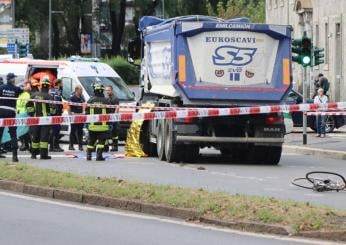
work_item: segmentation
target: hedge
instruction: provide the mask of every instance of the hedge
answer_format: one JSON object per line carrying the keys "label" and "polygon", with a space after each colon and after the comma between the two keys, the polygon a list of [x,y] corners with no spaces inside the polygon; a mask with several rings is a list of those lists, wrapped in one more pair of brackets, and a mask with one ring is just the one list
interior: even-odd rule
{"label": "hedge", "polygon": [[116,56],[118,57],[109,57],[102,59],[102,62],[106,63],[112,67],[127,84],[137,84],[139,83],[139,79],[140,73],[139,68],[132,64],[128,63],[126,59],[120,56]]}

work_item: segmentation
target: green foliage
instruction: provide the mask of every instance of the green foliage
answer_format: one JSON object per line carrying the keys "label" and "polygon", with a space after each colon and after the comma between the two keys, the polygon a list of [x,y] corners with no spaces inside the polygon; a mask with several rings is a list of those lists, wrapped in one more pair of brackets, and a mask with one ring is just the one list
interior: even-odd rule
{"label": "green foliage", "polygon": [[231,18],[247,17],[251,19],[255,23],[263,23],[265,20],[265,0],[219,0],[215,5],[215,1],[208,0],[206,6],[208,15],[215,16],[226,19]]}
{"label": "green foliage", "polygon": [[135,66],[129,63],[128,63],[126,59],[120,56],[116,56],[118,57],[107,57],[102,60],[102,62],[106,63],[112,67],[127,84],[138,84],[139,74],[139,69]]}

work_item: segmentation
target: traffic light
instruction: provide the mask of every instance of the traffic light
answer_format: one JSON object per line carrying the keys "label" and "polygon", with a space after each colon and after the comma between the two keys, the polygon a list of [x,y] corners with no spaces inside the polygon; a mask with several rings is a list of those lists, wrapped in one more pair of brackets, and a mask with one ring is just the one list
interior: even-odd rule
{"label": "traffic light", "polygon": [[314,47],[313,54],[314,58],[314,62],[313,65],[316,66],[324,63],[324,49],[322,48]]}
{"label": "traffic light", "polygon": [[302,46],[301,59],[301,63],[304,67],[309,66],[311,66],[312,62],[312,44],[311,39],[304,35],[303,39],[302,40]]}
{"label": "traffic light", "polygon": [[292,42],[292,53],[295,55],[292,55],[292,61],[298,63],[298,64],[302,64],[301,61],[301,51],[302,51],[301,47],[302,43],[302,39],[293,39]]}
{"label": "traffic light", "polygon": [[311,39],[307,37],[306,33],[304,33],[303,37],[300,39],[293,39],[292,42],[292,53],[293,53],[292,57],[292,61],[302,65],[305,67],[313,65],[312,64],[312,44]]}
{"label": "traffic light", "polygon": [[25,57],[27,57],[28,51],[28,45],[24,44],[18,44],[18,53],[20,58]]}

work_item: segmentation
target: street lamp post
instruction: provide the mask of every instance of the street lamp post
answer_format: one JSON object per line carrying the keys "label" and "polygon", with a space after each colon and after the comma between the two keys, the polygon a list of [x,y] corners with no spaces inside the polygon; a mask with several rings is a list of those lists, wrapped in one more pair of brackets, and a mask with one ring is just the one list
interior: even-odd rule
{"label": "street lamp post", "polygon": [[162,0],[162,9],[163,19],[165,19],[165,0]]}
{"label": "street lamp post", "polygon": [[48,39],[49,39],[48,42],[48,57],[49,61],[51,59],[51,55],[52,51],[51,44],[51,32],[52,26],[51,28],[52,22],[51,24],[52,20],[52,0],[49,0],[49,24]]}
{"label": "street lamp post", "polygon": [[52,23],[52,14],[62,14],[65,12],[61,11],[52,11],[52,0],[49,0],[49,16],[48,39],[48,57],[50,61],[52,54]]}

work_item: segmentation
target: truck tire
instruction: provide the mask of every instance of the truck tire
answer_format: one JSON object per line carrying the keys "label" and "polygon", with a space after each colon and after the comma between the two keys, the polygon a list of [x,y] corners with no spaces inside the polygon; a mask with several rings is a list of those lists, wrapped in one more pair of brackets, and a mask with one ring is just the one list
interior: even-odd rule
{"label": "truck tire", "polygon": [[280,162],[282,150],[282,146],[253,146],[253,151],[251,151],[251,156],[250,154],[251,159],[250,161],[256,164],[272,165],[276,165]]}
{"label": "truck tire", "polygon": [[140,143],[142,147],[142,150],[150,157],[156,157],[157,155],[156,149],[156,145],[150,142],[150,125],[151,121],[145,121],[142,126],[141,128],[140,139]]}
{"label": "truck tire", "polygon": [[165,139],[164,124],[165,126],[164,120],[160,119],[162,120],[158,120],[157,131],[157,140],[156,144],[157,152],[159,160],[164,161],[166,160],[165,151]]}
{"label": "truck tire", "polygon": [[198,160],[199,156],[199,149],[200,151],[199,145],[192,145],[186,144],[188,145],[184,145],[183,150],[183,161],[187,163],[194,163]]}
{"label": "truck tire", "polygon": [[282,146],[270,146],[272,147],[268,147],[268,163],[266,164],[274,165],[278,165],[280,161],[282,152]]}
{"label": "truck tire", "polygon": [[325,129],[326,133],[332,133],[334,131],[336,123],[336,121],[334,117],[335,116],[326,116],[326,127]]}
{"label": "truck tire", "polygon": [[167,119],[165,125],[165,151],[166,161],[170,163],[173,162],[180,162],[181,158],[181,156],[180,156],[182,152],[181,148],[182,145],[177,144],[176,141],[176,136],[177,132],[175,131],[174,130],[174,123],[172,119]]}

